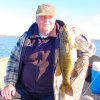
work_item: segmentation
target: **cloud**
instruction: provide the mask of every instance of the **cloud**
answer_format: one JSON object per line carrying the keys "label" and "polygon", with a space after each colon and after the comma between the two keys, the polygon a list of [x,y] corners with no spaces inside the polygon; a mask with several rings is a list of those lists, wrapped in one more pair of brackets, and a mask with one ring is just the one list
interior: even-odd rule
{"label": "cloud", "polygon": [[5,12],[1,12],[0,15],[0,28],[1,26],[0,30],[0,34],[3,35],[20,35],[24,33],[26,30],[27,32],[27,30],[32,23],[33,22],[33,18],[30,17],[26,15],[22,14],[20,14],[12,12],[4,11]]}
{"label": "cloud", "polygon": [[99,15],[97,16],[96,16],[92,19],[84,22],[84,23],[80,25],[84,30],[89,37],[91,38],[100,39],[100,15]]}

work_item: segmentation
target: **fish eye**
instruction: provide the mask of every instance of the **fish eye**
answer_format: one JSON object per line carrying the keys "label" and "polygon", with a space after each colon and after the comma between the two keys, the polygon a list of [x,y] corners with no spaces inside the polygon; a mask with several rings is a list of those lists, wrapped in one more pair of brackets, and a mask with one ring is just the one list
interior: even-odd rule
{"label": "fish eye", "polygon": [[66,39],[65,41],[64,39],[63,43],[67,43]]}

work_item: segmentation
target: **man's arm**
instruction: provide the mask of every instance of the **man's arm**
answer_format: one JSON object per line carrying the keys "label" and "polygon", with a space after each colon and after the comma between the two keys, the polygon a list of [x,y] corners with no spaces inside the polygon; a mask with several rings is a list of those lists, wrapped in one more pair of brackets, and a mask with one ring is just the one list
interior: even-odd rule
{"label": "man's arm", "polygon": [[14,87],[18,79],[18,74],[20,59],[21,52],[24,42],[24,41],[26,37],[26,33],[24,33],[19,39],[16,45],[12,51],[8,62],[7,68],[6,75],[4,79],[5,85],[6,86],[10,84],[14,85]]}
{"label": "man's arm", "polygon": [[[96,48],[93,41],[85,36],[86,35],[79,34],[81,35],[76,36],[76,40],[77,48],[79,52],[78,53],[79,56],[86,56],[90,57],[94,55],[96,51]],[[79,55],[79,53],[80,53],[80,54]]]}

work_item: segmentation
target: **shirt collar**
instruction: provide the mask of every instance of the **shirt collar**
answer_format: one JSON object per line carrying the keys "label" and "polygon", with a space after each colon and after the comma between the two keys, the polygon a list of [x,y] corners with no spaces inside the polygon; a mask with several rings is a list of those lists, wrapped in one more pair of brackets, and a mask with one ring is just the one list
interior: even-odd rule
{"label": "shirt collar", "polygon": [[49,34],[47,35],[43,35],[43,34],[39,32],[40,37],[42,38],[46,38],[50,35]]}

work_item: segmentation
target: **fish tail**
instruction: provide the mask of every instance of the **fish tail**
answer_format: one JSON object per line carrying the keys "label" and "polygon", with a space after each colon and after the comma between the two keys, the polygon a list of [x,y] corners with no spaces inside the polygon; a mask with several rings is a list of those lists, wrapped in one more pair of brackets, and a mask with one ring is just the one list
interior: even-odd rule
{"label": "fish tail", "polygon": [[72,96],[73,96],[73,90],[71,85],[69,84],[66,85],[62,84],[61,87],[62,94],[66,94]]}

